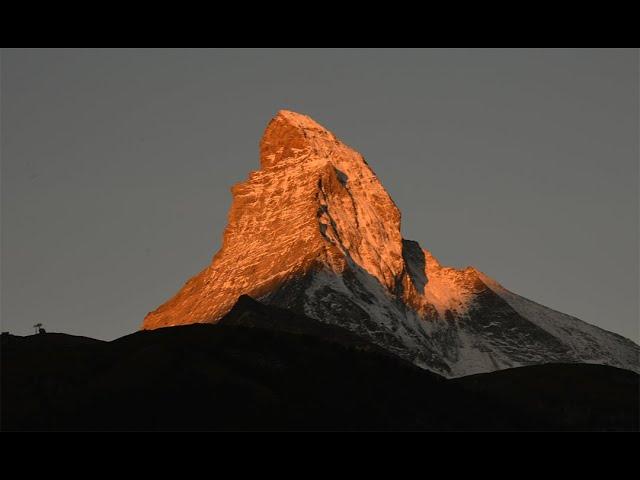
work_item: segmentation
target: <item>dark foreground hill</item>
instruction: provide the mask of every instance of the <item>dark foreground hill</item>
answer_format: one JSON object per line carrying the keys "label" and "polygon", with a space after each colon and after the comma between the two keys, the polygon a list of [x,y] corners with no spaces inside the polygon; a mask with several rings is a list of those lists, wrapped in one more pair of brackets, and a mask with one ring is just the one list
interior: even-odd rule
{"label": "dark foreground hill", "polygon": [[303,429],[326,430],[638,430],[639,376],[632,372],[598,365],[556,364],[522,368],[450,380],[418,368],[367,343],[344,330],[243,298],[219,325],[193,325],[138,332],[108,343],[56,333],[23,337],[2,335],[2,430],[298,430]]}

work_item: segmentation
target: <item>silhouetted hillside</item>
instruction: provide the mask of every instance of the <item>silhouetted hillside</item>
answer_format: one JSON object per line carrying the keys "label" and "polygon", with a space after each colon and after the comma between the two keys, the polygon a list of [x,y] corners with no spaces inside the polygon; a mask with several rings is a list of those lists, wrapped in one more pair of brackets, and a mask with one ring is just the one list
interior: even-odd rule
{"label": "silhouetted hillside", "polygon": [[2,335],[2,430],[243,430],[278,429],[353,430],[411,430],[638,429],[638,374],[598,365],[549,365],[520,368],[448,381],[378,349],[347,331],[244,298],[219,325],[193,325],[138,332],[108,343],[59,333],[21,337]]}
{"label": "silhouetted hillside", "polygon": [[[640,419],[640,390],[639,375],[630,371],[602,365],[586,364],[546,364],[518,368],[452,379],[450,383],[460,386],[471,392],[489,397],[512,408],[530,413],[533,419],[544,418],[551,419],[554,425],[562,429],[580,430],[589,429],[621,429],[638,430]],[[533,420],[527,426],[533,429],[536,425]]]}

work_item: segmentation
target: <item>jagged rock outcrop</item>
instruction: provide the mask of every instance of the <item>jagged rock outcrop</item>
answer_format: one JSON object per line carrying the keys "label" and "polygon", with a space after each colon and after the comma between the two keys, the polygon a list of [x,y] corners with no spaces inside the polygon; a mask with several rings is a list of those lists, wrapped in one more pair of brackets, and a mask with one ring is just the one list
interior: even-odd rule
{"label": "jagged rock outcrop", "polygon": [[638,371],[639,348],[633,342],[519,297],[471,267],[462,270],[441,266],[431,253],[401,236],[400,212],[363,157],[309,117],[288,111],[280,111],[268,126],[260,144],[260,169],[232,188],[233,199],[222,247],[209,266],[191,280],[171,299],[145,317],[143,329],[194,323],[215,323],[230,310],[241,295],[248,295],[265,303],[293,310],[327,323],[339,325],[423,367],[450,377],[552,361],[602,363]]}

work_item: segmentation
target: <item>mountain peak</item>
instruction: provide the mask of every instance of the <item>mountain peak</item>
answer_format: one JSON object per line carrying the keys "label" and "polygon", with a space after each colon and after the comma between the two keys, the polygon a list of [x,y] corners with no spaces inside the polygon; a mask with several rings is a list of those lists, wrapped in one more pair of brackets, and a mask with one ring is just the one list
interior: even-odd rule
{"label": "mountain peak", "polygon": [[637,369],[638,347],[574,318],[553,311],[515,295],[473,268],[461,269],[442,266],[434,256],[415,242],[402,239],[399,210],[361,154],[340,141],[330,132],[306,115],[281,109],[269,123],[260,143],[260,169],[232,188],[233,199],[222,244],[209,266],[189,281],[175,296],[145,317],[143,329],[194,323],[216,323],[229,312],[239,297],[247,295],[267,305],[281,307],[326,323],[341,326],[396,354],[433,371],[449,376],[484,372],[545,361],[595,361]]}
{"label": "mountain peak", "polygon": [[356,271],[370,282],[379,285],[381,295],[393,295],[400,291],[406,274],[402,256],[402,239],[400,231],[400,212],[378,179],[359,153],[338,140],[334,135],[305,115],[282,110],[270,122],[260,143],[261,169],[251,173],[248,179],[232,187],[233,200],[221,250],[215,256],[211,265],[187,283],[177,295],[146,317],[143,327],[148,328],[195,322],[215,322],[228,311],[240,295],[246,294],[259,300],[313,272],[329,272],[333,275]]}
{"label": "mountain peak", "polygon": [[284,159],[308,160],[313,156],[325,156],[339,142],[334,135],[318,123],[308,116],[287,110],[280,110],[269,123],[260,142],[260,160],[262,169],[267,169],[281,164]]}
{"label": "mountain peak", "polygon": [[273,120],[281,120],[289,123],[303,130],[315,130],[327,132],[325,128],[314,120],[309,116],[289,110],[282,109],[278,111]]}

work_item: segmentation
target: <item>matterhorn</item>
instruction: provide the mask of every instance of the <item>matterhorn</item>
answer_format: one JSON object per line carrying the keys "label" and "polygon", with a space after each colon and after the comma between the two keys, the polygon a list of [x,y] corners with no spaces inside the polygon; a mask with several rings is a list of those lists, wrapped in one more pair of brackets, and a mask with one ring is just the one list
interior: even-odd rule
{"label": "matterhorn", "polygon": [[191,279],[172,298],[144,318],[144,330],[195,323],[218,323],[244,294],[264,304],[288,309],[314,320],[342,327],[370,342],[417,365],[450,378],[520,366],[557,362],[604,364],[637,371],[640,348],[632,341],[541,305],[513,293],[473,267],[458,269],[441,265],[433,254],[414,241],[401,238],[401,213],[363,157],[310,117],[283,109],[271,120],[260,143],[260,169],[250,173],[248,180],[232,187],[233,198],[222,246],[208,267]]}

